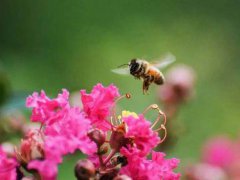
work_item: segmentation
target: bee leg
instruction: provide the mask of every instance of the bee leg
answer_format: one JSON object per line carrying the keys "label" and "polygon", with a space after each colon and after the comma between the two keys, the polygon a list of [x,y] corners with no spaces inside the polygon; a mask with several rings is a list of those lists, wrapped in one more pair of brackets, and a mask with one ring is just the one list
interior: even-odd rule
{"label": "bee leg", "polygon": [[143,92],[143,95],[145,95],[145,90],[144,81],[143,84],[142,88]]}
{"label": "bee leg", "polygon": [[143,94],[147,94],[148,88],[149,90],[150,83],[148,78],[146,78],[143,82]]}
{"label": "bee leg", "polygon": [[145,84],[143,80],[142,91],[143,89],[143,95],[145,95]]}
{"label": "bee leg", "polygon": [[140,79],[140,76],[136,75],[134,75],[135,80],[136,79]]}

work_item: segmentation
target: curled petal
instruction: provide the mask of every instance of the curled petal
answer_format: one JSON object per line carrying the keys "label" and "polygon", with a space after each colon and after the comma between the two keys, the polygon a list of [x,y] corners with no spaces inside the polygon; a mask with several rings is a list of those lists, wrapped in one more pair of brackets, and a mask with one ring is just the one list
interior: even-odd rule
{"label": "curled petal", "polygon": [[120,96],[119,95],[118,88],[113,85],[111,85],[107,87],[103,87],[103,85],[99,84],[97,84],[93,89],[90,94],[87,94],[85,90],[81,90],[80,92],[83,105],[83,109],[87,116],[91,121],[92,124],[96,127],[102,130],[107,130],[111,129],[111,125],[108,121],[108,119],[107,119],[110,114],[111,109],[113,106],[115,102],[116,97]]}

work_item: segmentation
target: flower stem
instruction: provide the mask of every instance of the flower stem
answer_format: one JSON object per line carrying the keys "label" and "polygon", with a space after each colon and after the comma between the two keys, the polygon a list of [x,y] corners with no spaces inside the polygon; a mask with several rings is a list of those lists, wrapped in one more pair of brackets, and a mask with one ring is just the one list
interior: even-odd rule
{"label": "flower stem", "polygon": [[102,155],[98,155],[99,160],[100,164],[100,167],[104,167],[103,158],[102,160]]}
{"label": "flower stem", "polygon": [[111,150],[111,151],[105,160],[104,159],[103,165],[106,165],[109,161],[116,153],[117,151],[114,149]]}
{"label": "flower stem", "polygon": [[39,135],[43,127],[43,123],[41,123],[40,127],[38,133],[39,131]]}

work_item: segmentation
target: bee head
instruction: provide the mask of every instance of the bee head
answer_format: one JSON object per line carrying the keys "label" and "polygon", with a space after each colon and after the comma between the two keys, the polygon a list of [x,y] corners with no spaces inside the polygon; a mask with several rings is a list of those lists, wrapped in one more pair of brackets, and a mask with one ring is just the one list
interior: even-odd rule
{"label": "bee head", "polygon": [[130,65],[130,72],[131,74],[135,74],[135,73],[139,68],[140,65],[137,61],[137,59],[132,59],[130,62],[129,67]]}

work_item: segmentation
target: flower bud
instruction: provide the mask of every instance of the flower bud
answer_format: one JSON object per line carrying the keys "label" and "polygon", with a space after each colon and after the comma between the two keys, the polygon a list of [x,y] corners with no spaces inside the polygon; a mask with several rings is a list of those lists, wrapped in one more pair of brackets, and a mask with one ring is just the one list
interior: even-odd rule
{"label": "flower bud", "polygon": [[85,159],[83,160],[79,160],[76,165],[75,168],[75,176],[76,176],[78,180],[88,180],[92,177],[94,177],[96,171],[94,165],[90,160]]}
{"label": "flower bud", "polygon": [[127,126],[125,122],[123,122],[123,123],[117,126],[116,130],[112,131],[112,133],[110,139],[110,147],[118,152],[119,152],[119,151],[123,146],[127,146],[127,144],[133,145],[132,144],[133,139],[129,137],[127,138],[125,138],[125,134],[126,132]]}
{"label": "flower bud", "polygon": [[34,159],[40,159],[44,158],[44,147],[43,136],[40,132],[36,131],[29,131],[29,132],[26,136],[26,138],[21,141],[20,149],[16,151],[17,158],[21,163],[26,164],[30,161]]}
{"label": "flower bud", "polygon": [[100,148],[98,152],[99,155],[102,155],[107,153],[108,151],[108,146],[104,146]]}
{"label": "flower bud", "polygon": [[121,167],[126,166],[128,162],[126,157],[125,156],[121,156],[119,155],[117,156],[113,156],[115,157],[111,158],[111,164],[114,166],[120,165]]}
{"label": "flower bud", "polygon": [[110,172],[104,173],[100,176],[99,180],[110,180],[114,179],[117,175],[118,174],[118,170],[114,169],[113,168]]}
{"label": "flower bud", "polygon": [[126,166],[128,162],[126,157],[124,156],[118,156],[117,159],[118,163],[122,165],[122,166]]}
{"label": "flower bud", "polygon": [[95,129],[91,130],[88,134],[89,138],[96,143],[99,148],[102,144],[104,144],[106,137],[105,133],[102,131],[98,129]]}
{"label": "flower bud", "polygon": [[126,138],[124,137],[124,133],[123,133],[119,131],[113,131],[111,135],[110,142],[110,146],[111,148],[116,150],[118,152],[122,146],[123,147],[126,143],[124,142],[126,142]]}

